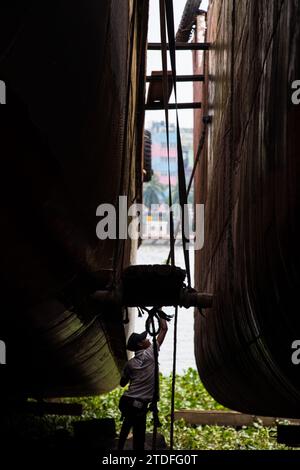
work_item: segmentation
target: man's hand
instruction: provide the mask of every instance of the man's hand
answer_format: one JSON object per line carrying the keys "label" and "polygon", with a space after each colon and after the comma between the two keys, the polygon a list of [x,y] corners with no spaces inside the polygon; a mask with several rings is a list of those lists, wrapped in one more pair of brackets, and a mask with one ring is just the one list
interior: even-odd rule
{"label": "man's hand", "polygon": [[165,313],[163,310],[159,309],[157,312],[160,318],[165,320],[169,322],[174,316],[175,315],[170,315]]}

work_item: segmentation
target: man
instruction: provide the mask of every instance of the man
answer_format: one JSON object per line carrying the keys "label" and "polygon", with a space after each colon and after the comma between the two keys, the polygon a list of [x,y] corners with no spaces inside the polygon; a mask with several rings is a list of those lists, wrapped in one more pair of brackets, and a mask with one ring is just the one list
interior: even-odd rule
{"label": "man", "polygon": [[[130,430],[133,426],[133,450],[144,450],[146,427],[146,418],[149,404],[153,401],[155,385],[155,359],[153,346],[147,338],[147,331],[140,334],[133,333],[130,337],[127,343],[127,349],[135,352],[135,356],[126,364],[121,377],[120,385],[123,387],[130,383],[128,390],[124,393],[120,400],[119,407],[123,417],[123,422],[120,434],[118,449],[122,450]],[[161,318],[161,328],[157,338],[157,349],[158,351],[165,338],[168,329],[166,320]]]}

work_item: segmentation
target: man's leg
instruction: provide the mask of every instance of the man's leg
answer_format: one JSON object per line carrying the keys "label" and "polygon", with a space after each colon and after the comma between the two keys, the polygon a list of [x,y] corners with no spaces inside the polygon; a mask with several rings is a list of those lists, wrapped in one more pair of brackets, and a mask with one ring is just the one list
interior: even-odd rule
{"label": "man's leg", "polygon": [[118,448],[118,450],[123,450],[124,448],[127,437],[133,424],[131,418],[127,417],[125,417],[123,421],[119,437]]}
{"label": "man's leg", "polygon": [[146,429],[146,419],[147,413],[143,413],[141,414],[140,414],[134,418],[133,427],[133,449],[139,451],[144,450],[145,439]]}

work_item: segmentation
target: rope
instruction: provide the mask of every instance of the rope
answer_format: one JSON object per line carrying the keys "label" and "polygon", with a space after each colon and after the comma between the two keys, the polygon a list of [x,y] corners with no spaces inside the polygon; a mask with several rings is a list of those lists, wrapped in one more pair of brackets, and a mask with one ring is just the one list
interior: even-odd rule
{"label": "rope", "polygon": [[[188,185],[187,192],[187,197],[189,196],[193,182],[198,164],[200,162],[200,158],[205,144],[207,128],[208,123],[204,121],[204,125],[200,141],[198,147],[196,157],[195,159],[193,168]],[[175,240],[177,236],[179,231],[180,226],[180,222],[178,222],[176,227],[175,234]],[[171,256],[171,252],[170,251],[167,259],[166,264],[170,263]]]}
{"label": "rope", "polygon": [[[169,157],[170,159],[169,148],[169,112],[167,100],[168,88],[167,54],[166,22],[166,0],[160,0],[160,11],[161,33],[162,54],[163,74],[164,101],[166,125],[167,129],[167,140],[168,162],[169,190],[169,203],[170,209],[172,208],[171,189],[170,166]],[[174,417],[175,390],[174,369],[176,366],[176,346],[177,340],[176,336],[177,322],[177,314],[178,310],[176,307],[175,312],[174,342],[175,344],[173,352],[173,368],[172,390],[171,413],[171,429],[170,434],[171,450],[173,447],[173,437],[174,433],[173,429]],[[174,248],[175,244],[173,212],[174,211],[170,210],[170,242],[169,263],[171,260],[171,265],[174,266],[175,262],[175,252]],[[176,78],[174,81],[174,75],[172,71],[173,76],[174,88],[177,97],[176,82]],[[175,40],[175,32],[174,34],[174,42]],[[170,51],[172,46],[170,43]],[[178,121],[177,123],[177,130],[178,128]],[[168,27],[168,33],[169,31],[169,25]],[[175,360],[174,358],[175,353]],[[176,375],[176,368],[175,373]]]}
{"label": "rope", "polygon": [[[160,330],[161,318],[163,318],[167,321],[171,321],[171,316],[166,314],[159,308],[154,307],[150,310],[145,307],[140,307],[138,310],[142,312],[145,311],[149,314],[145,324],[146,330],[153,338],[153,349],[155,361],[155,372],[154,390],[152,403],[150,408],[153,414],[153,427],[152,446],[152,450],[156,450],[157,436],[157,428],[162,425],[159,420],[158,403],[160,399],[159,388],[159,371],[158,356],[157,339],[156,337]],[[158,327],[156,330],[154,319],[156,318],[158,322]]]}
{"label": "rope", "polygon": [[[176,108],[177,142],[178,166],[178,183],[179,199],[181,210],[181,220],[182,236],[183,250],[186,270],[188,287],[189,289],[191,286],[191,282],[190,263],[188,247],[189,239],[189,214],[185,209],[187,206],[187,193],[185,173],[183,156],[178,113],[177,86],[176,59],[176,49],[175,38],[174,19],[173,0],[165,0],[167,27],[168,31],[169,49],[175,98]],[[175,400],[176,374],[177,339],[178,306],[175,309],[174,331],[173,346],[173,368],[172,379],[171,402],[170,444],[171,451],[173,449],[174,443],[174,422]]]}
{"label": "rope", "polygon": [[171,411],[170,434],[170,449],[173,450],[174,444],[174,423],[175,401],[175,396],[176,374],[176,369],[177,347],[177,331],[178,311],[178,307],[175,308],[174,326],[173,349],[173,365],[172,378],[171,401]]}
{"label": "rope", "polygon": [[[168,163],[169,201],[170,208],[172,208],[171,181],[170,174],[170,156],[169,133],[168,86],[167,55],[167,44],[166,23],[167,21],[167,27],[169,47],[176,107],[177,141],[178,167],[178,182],[179,198],[181,210],[181,221],[183,249],[187,278],[188,288],[191,288],[191,281],[190,264],[188,244],[189,242],[189,216],[186,210],[188,195],[190,191],[195,172],[194,168],[187,191],[179,122],[178,109],[176,71],[176,54],[173,0],[160,0],[160,21],[162,52],[163,80],[163,97],[165,113],[167,141]],[[157,349],[154,319],[155,314],[153,309],[149,313],[148,323],[151,321],[154,340],[153,346],[155,359],[155,387],[153,403],[153,416],[154,420],[153,441],[153,451],[156,447],[156,441],[158,421],[158,416],[157,403],[159,399],[158,353]],[[174,421],[175,399],[176,373],[177,337],[178,305],[175,309],[174,335],[173,344],[173,364],[171,410],[170,446],[173,450],[174,440]],[[171,209],[170,214],[170,251],[168,259],[168,264],[170,260],[173,267],[175,264],[175,253],[174,248],[175,242],[173,213]],[[205,134],[203,134],[201,148],[198,153],[199,155],[195,160],[199,160],[205,139]]]}
{"label": "rope", "polygon": [[182,225],[182,234],[183,250],[186,270],[188,287],[191,287],[191,282],[190,265],[188,244],[189,242],[189,215],[185,208],[187,205],[187,194],[185,174],[183,155],[180,131],[178,110],[177,87],[176,58],[176,47],[175,38],[174,19],[173,0],[165,0],[167,25],[169,44],[169,49],[172,72],[173,83],[174,89],[176,108],[177,139],[178,169],[178,177],[179,199],[181,208],[182,220],[181,227]]}
{"label": "rope", "polygon": [[[159,308],[154,307],[150,310],[145,307],[141,307],[140,310],[148,312],[148,318],[145,325],[147,333],[153,337],[153,349],[155,361],[155,378],[153,399],[152,401],[151,410],[153,414],[153,429],[152,446],[152,450],[156,450],[157,434],[157,429],[161,424],[159,420],[158,403],[160,399],[159,386],[159,373],[158,354],[157,341],[156,337],[160,330],[161,318],[163,318],[167,321],[170,321],[172,317],[166,314]],[[155,318],[158,322],[158,329],[155,328]]]}
{"label": "rope", "polygon": [[[148,318],[146,321],[145,327],[148,334],[154,338],[155,339],[158,334],[160,330],[160,319],[158,313],[158,309],[157,311],[154,307],[153,309],[149,311],[148,309],[144,308],[144,310],[146,310],[148,314]],[[155,327],[154,319],[156,318],[158,322],[158,327],[156,330]],[[152,327],[152,331],[151,329]]]}
{"label": "rope", "polygon": [[[188,213],[184,210],[188,200],[188,196],[190,192],[195,175],[196,169],[200,159],[205,143],[208,121],[203,122],[204,125],[193,168],[187,188],[186,187],[186,182],[181,140],[179,122],[177,101],[176,60],[175,33],[174,26],[174,19],[173,0],[165,0],[166,11],[171,64],[175,98],[176,108],[177,134],[178,167],[179,198],[181,207],[182,219],[181,223],[183,248],[188,284],[188,288],[191,288],[190,262],[189,257],[189,252],[187,246],[189,242],[189,226]],[[175,400],[176,374],[177,339],[178,306],[175,310],[174,330],[173,349],[173,366],[172,381],[171,404],[170,442],[170,448],[173,449],[174,445],[174,422]],[[179,230],[180,222],[177,224],[175,238]],[[169,264],[171,257],[171,253],[169,253],[167,264]]]}
{"label": "rope", "polygon": [[[169,119],[168,96],[168,88],[169,82],[168,78],[167,61],[167,45],[166,26],[165,19],[166,17],[165,0],[160,0],[160,23],[161,35],[162,55],[163,77],[163,100],[165,115],[166,127],[167,149],[168,171],[168,181],[169,203],[169,207],[172,208],[171,174],[170,169],[170,153],[169,130]],[[173,212],[174,211],[170,210],[170,255],[171,265],[174,266],[175,264],[175,252],[174,221]]]}
{"label": "rope", "polygon": [[160,424],[158,414],[158,408],[157,404],[159,400],[159,376],[158,353],[156,336],[154,320],[154,315],[152,315],[151,319],[153,335],[153,347],[155,362],[155,380],[154,393],[152,405],[153,421],[153,426],[152,449],[156,451],[157,435],[157,429]]}

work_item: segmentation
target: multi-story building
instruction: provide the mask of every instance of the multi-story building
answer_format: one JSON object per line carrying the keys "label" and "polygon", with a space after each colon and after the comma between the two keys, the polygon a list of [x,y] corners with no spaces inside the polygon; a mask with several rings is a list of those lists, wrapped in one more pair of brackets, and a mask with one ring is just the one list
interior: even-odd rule
{"label": "multi-story building", "polygon": [[[152,122],[152,126],[149,129],[152,135],[152,167],[154,172],[158,177],[161,184],[168,185],[168,157],[167,148],[166,127],[164,122]],[[183,128],[181,131],[181,135],[183,154],[183,156],[185,163],[187,177],[189,175],[193,164],[193,129]],[[170,165],[171,185],[176,187],[177,181],[177,145],[176,126],[172,122],[169,127],[170,157]]]}

